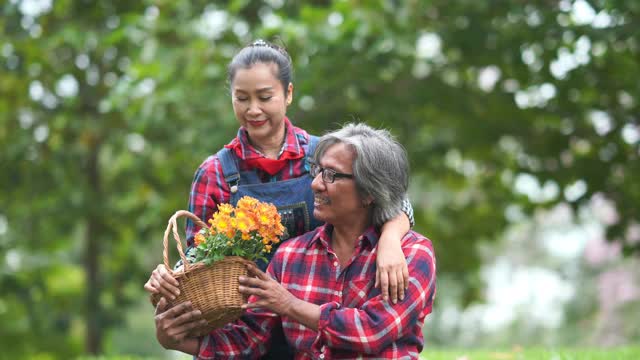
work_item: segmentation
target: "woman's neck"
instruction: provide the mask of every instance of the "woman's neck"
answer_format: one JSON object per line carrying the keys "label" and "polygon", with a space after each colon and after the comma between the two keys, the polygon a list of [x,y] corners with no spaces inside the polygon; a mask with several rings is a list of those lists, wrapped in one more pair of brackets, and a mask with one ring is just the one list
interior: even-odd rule
{"label": "woman's neck", "polygon": [[259,143],[249,138],[249,142],[250,142],[252,146],[262,153],[265,157],[273,159],[277,159],[279,155],[286,138],[286,126],[284,131],[280,133],[280,136],[273,137],[265,140]]}

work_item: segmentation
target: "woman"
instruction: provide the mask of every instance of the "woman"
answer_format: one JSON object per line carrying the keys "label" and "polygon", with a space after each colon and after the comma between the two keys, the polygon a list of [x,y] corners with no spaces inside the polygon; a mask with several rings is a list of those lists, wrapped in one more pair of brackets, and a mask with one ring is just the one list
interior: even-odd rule
{"label": "woman", "polygon": [[[310,186],[312,179],[308,174],[317,138],[292,125],[286,115],[286,110],[293,100],[292,68],[291,60],[285,49],[259,39],[235,55],[228,67],[228,80],[230,85],[233,109],[240,126],[237,137],[216,154],[207,158],[196,171],[190,194],[189,210],[206,222],[217,209],[218,204],[229,203],[235,205],[242,196],[247,195],[276,205],[282,217],[289,238],[298,236],[321,225],[313,216],[314,197]],[[408,272],[400,241],[410,228],[411,206],[405,201],[403,208],[406,214],[400,214],[383,225],[379,248],[375,286],[380,286],[384,301],[390,298],[393,303],[403,299],[405,290],[408,285]],[[151,293],[158,293],[173,300],[178,293],[177,282],[162,264],[157,266],[144,288]],[[187,226],[187,244],[191,247],[198,228],[189,220]],[[271,358],[283,358],[277,337],[273,337]],[[257,264],[264,272],[267,263]]]}

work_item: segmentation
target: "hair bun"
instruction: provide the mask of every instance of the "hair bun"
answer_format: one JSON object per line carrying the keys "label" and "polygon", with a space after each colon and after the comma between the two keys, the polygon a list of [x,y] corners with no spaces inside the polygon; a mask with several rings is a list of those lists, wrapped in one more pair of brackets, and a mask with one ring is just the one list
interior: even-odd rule
{"label": "hair bun", "polygon": [[247,47],[267,47],[277,51],[278,52],[283,55],[288,59],[290,59],[290,57],[288,53],[284,47],[266,41],[262,39],[257,39]]}
{"label": "hair bun", "polygon": [[271,47],[267,42],[262,39],[258,39],[254,41],[250,46],[264,46]]}

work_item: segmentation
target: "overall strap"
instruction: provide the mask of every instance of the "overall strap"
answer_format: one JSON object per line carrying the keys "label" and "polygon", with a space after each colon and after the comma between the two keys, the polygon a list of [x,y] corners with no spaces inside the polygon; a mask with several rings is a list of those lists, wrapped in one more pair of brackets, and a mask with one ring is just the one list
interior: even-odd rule
{"label": "overall strap", "polygon": [[234,186],[237,187],[240,177],[236,162],[232,153],[232,151],[226,148],[222,148],[217,154],[218,157],[221,163],[224,179],[228,185],[230,189]]}
{"label": "overall strap", "polygon": [[319,139],[318,137],[313,135],[309,135],[309,141],[307,153],[305,154],[308,160],[309,160],[313,157],[316,147],[318,143]]}
{"label": "overall strap", "polygon": [[306,171],[310,173],[310,169],[312,161],[313,156],[318,143],[319,138],[317,136],[309,135],[309,142],[305,153],[305,157],[304,166]]}

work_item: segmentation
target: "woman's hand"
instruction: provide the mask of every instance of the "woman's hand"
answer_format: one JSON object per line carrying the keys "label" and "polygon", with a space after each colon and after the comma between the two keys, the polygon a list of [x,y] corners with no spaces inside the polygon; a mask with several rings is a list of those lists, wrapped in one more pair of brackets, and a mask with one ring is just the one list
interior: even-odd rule
{"label": "woman's hand", "polygon": [[169,270],[162,263],[153,270],[149,279],[144,285],[144,289],[151,294],[159,294],[169,299],[174,300],[180,293],[178,281],[174,278]]}
{"label": "woman's hand", "polygon": [[251,277],[239,276],[240,285],[239,290],[242,294],[249,295],[254,295],[258,297],[257,301],[243,305],[242,309],[261,308],[265,308],[279,315],[286,315],[290,312],[293,302],[297,299],[290,293],[279,283],[268,275],[252,265],[247,265],[250,274],[256,277]]}
{"label": "woman's hand", "polygon": [[187,352],[191,354],[197,353],[198,347],[198,340],[194,338],[187,338],[188,332],[194,328],[206,325],[207,321],[203,319],[200,311],[193,309],[190,302],[185,302],[170,308],[168,303],[163,296],[159,301],[156,307],[155,316],[156,336],[159,343],[166,349],[173,349]]}
{"label": "woman's hand", "polygon": [[398,299],[404,300],[405,291],[408,286],[409,276],[406,260],[398,240],[389,238],[385,238],[385,233],[383,232],[378,242],[378,246],[376,264],[377,265],[376,274],[375,287],[379,286],[384,300],[391,298],[392,303],[396,303]]}

